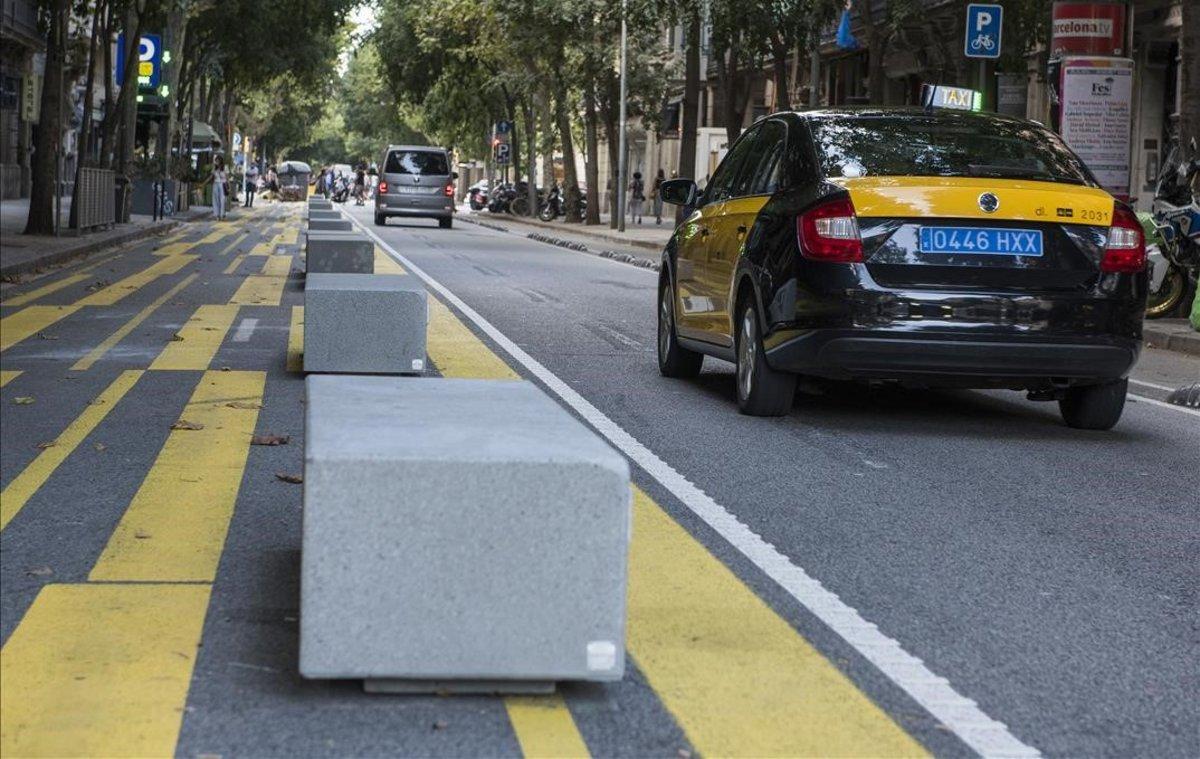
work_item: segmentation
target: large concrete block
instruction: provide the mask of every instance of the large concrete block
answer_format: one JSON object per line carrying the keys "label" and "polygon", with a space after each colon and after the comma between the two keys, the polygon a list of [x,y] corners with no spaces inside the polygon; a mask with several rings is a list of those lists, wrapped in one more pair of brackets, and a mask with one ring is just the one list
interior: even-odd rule
{"label": "large concrete block", "polygon": [[374,269],[374,242],[364,235],[352,232],[314,231],[308,232],[305,252],[307,273],[372,273]]}
{"label": "large concrete block", "polygon": [[370,690],[529,690],[557,680],[617,680],[624,673],[626,577],[631,513],[628,464],[600,438],[531,383],[487,380],[310,376],[307,382],[299,671],[308,678],[364,678]]}
{"label": "large concrete block", "polygon": [[308,225],[308,231],[334,231],[349,232],[353,230],[353,226],[351,221],[347,219],[327,219],[320,218],[309,220]]}
{"label": "large concrete block", "polygon": [[308,207],[310,211],[317,210],[324,210],[333,211],[333,203],[327,199],[319,197],[310,197],[308,203]]}
{"label": "large concrete block", "polygon": [[427,293],[417,278],[407,275],[339,274],[309,273],[306,279],[303,369],[307,372],[398,374],[421,373],[425,366],[428,313]]}
{"label": "large concrete block", "polygon": [[319,219],[338,220],[344,218],[340,211],[331,209],[310,209],[308,216],[310,221]]}

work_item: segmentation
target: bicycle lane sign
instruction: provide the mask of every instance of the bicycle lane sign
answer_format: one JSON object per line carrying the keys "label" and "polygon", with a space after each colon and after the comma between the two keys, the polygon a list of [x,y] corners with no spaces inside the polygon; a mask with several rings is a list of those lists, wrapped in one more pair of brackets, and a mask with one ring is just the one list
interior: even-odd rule
{"label": "bicycle lane sign", "polygon": [[964,50],[965,57],[974,58],[996,59],[1000,57],[1003,9],[1000,4],[980,4],[972,3],[967,6],[966,28]]}

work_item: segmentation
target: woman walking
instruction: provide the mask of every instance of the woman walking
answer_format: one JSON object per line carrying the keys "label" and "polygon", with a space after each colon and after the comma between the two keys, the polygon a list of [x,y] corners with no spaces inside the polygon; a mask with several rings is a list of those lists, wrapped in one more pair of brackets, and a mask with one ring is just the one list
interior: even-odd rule
{"label": "woman walking", "polygon": [[661,185],[666,181],[664,169],[659,168],[652,189],[653,197],[652,201],[656,220],[656,224],[661,224],[662,219],[663,202],[660,195]]}
{"label": "woman walking", "polygon": [[213,170],[211,175],[213,212],[218,220],[224,220],[227,211],[226,206],[226,184],[228,176],[224,166],[223,156],[217,155],[214,159]]}
{"label": "woman walking", "polygon": [[635,221],[637,224],[641,224],[643,212],[643,205],[645,200],[644,191],[644,184],[640,172],[635,172],[628,188],[630,196],[629,203],[629,211],[630,219]]}

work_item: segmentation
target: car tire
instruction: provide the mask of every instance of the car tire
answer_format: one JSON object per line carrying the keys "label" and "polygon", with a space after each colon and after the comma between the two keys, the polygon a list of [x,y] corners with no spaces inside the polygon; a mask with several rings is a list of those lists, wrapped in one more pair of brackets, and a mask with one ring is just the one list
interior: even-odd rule
{"label": "car tire", "polygon": [[382,214],[376,213],[374,217],[374,222],[376,226],[386,226],[386,216]]}
{"label": "car tire", "polygon": [[442,218],[437,221],[439,221],[439,227],[443,229],[451,229],[453,224],[453,218]]}
{"label": "car tire", "polygon": [[1125,404],[1128,380],[1123,379],[1100,384],[1068,387],[1059,402],[1060,411],[1067,426],[1077,429],[1096,430],[1110,430],[1120,418]]}
{"label": "car tire", "polygon": [[660,288],[658,315],[658,360],[660,372],[663,376],[671,378],[694,378],[699,374],[704,358],[703,354],[685,348],[679,344],[674,323],[674,293],[670,283],[666,282]]}
{"label": "car tire", "polygon": [[796,376],[790,373],[776,371],[768,365],[762,344],[757,311],[752,300],[748,299],[741,308],[736,340],[736,382],[739,407],[742,413],[752,416],[774,417],[786,415],[791,409],[795,394]]}

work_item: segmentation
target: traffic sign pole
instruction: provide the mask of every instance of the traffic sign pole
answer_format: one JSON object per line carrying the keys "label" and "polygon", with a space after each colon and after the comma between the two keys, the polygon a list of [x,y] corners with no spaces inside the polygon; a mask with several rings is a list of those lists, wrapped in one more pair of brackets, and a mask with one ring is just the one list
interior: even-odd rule
{"label": "traffic sign pole", "polygon": [[986,101],[988,91],[988,59],[997,59],[1001,56],[1003,20],[1003,6],[996,4],[969,3],[967,7],[964,44],[964,56],[979,59],[978,88]]}

